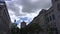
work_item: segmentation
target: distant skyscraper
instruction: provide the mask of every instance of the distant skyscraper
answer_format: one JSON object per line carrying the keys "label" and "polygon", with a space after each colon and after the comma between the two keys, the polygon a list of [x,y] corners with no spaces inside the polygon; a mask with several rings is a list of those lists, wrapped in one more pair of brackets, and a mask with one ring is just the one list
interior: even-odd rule
{"label": "distant skyscraper", "polygon": [[9,25],[11,21],[9,16],[7,8],[5,2],[1,1],[0,2],[0,34],[9,34]]}

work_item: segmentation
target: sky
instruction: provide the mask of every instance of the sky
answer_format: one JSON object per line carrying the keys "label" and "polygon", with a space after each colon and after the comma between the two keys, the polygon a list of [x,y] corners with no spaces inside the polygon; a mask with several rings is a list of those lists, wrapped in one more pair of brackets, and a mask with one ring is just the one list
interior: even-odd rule
{"label": "sky", "polygon": [[37,16],[41,10],[42,9],[47,9],[51,7],[51,0],[6,0],[6,2],[8,10],[12,23],[14,23],[15,18],[16,20],[17,25],[18,23],[17,27],[18,25],[19,29],[21,24],[19,24],[23,21],[25,21],[28,25],[33,19],[33,18]]}

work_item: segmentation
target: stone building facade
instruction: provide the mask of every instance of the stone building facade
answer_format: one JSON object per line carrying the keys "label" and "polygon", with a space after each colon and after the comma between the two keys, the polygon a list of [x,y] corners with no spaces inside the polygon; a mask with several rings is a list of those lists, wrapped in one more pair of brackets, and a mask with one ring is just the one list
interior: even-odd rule
{"label": "stone building facade", "polygon": [[7,8],[5,2],[1,1],[0,2],[0,34],[9,34],[9,23],[11,22],[10,19]]}
{"label": "stone building facade", "polygon": [[[38,34],[48,34],[47,30],[46,32],[47,27],[46,20],[46,14],[47,10],[42,9],[37,17],[35,17],[29,25],[33,23],[38,23],[44,31],[40,31],[40,33]],[[36,31],[35,34],[37,34]]]}
{"label": "stone building facade", "polygon": [[46,13],[46,23],[49,25],[46,25],[52,29],[50,30],[54,33],[52,34],[58,34],[56,23],[56,14],[54,13],[56,13],[53,9],[52,7],[49,9],[48,10]]}
{"label": "stone building facade", "polygon": [[57,28],[58,34],[60,34],[60,0],[52,0],[52,8],[54,9],[52,9],[54,13],[53,13],[55,16],[54,23]]}
{"label": "stone building facade", "polygon": [[26,22],[22,21],[24,22],[21,22],[21,28],[27,27],[26,26]]}
{"label": "stone building facade", "polygon": [[42,12],[41,10],[38,16],[34,18],[32,22],[29,24],[34,23],[38,23],[42,28],[42,30],[43,28],[45,32],[42,34],[46,34],[50,33],[46,30],[50,27],[51,28],[52,34],[60,34],[60,0],[50,0],[52,1],[52,5],[48,10],[44,10],[43,8]]}

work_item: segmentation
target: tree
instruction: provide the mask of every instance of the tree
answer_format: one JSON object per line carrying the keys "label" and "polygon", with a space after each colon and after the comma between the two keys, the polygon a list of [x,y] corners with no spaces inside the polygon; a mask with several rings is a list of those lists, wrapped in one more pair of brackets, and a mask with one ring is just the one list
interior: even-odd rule
{"label": "tree", "polygon": [[28,30],[27,32],[27,28],[21,28],[20,30],[20,34],[27,34]]}
{"label": "tree", "polygon": [[15,23],[13,23],[11,24],[10,33],[13,34],[18,34],[19,33],[19,29]]}
{"label": "tree", "polygon": [[24,28],[21,28],[20,30],[20,34],[27,34],[28,32],[33,33],[35,32],[38,33],[41,31],[42,31],[44,30],[40,27],[41,26],[36,23],[32,23],[32,24]]}
{"label": "tree", "polygon": [[49,34],[53,34],[53,30],[55,30],[51,27],[49,26],[51,25],[48,25],[47,30]]}
{"label": "tree", "polygon": [[38,23],[32,23],[31,25],[27,27],[27,31],[32,33],[35,32],[39,33],[40,31],[44,31],[43,30]]}

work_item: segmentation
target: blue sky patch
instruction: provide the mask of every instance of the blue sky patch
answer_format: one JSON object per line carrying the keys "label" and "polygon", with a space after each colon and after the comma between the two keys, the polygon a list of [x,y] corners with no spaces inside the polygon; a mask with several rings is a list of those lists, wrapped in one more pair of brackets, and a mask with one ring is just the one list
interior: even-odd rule
{"label": "blue sky patch", "polygon": [[20,19],[24,21],[24,20],[28,20],[28,18],[27,17],[21,18]]}

